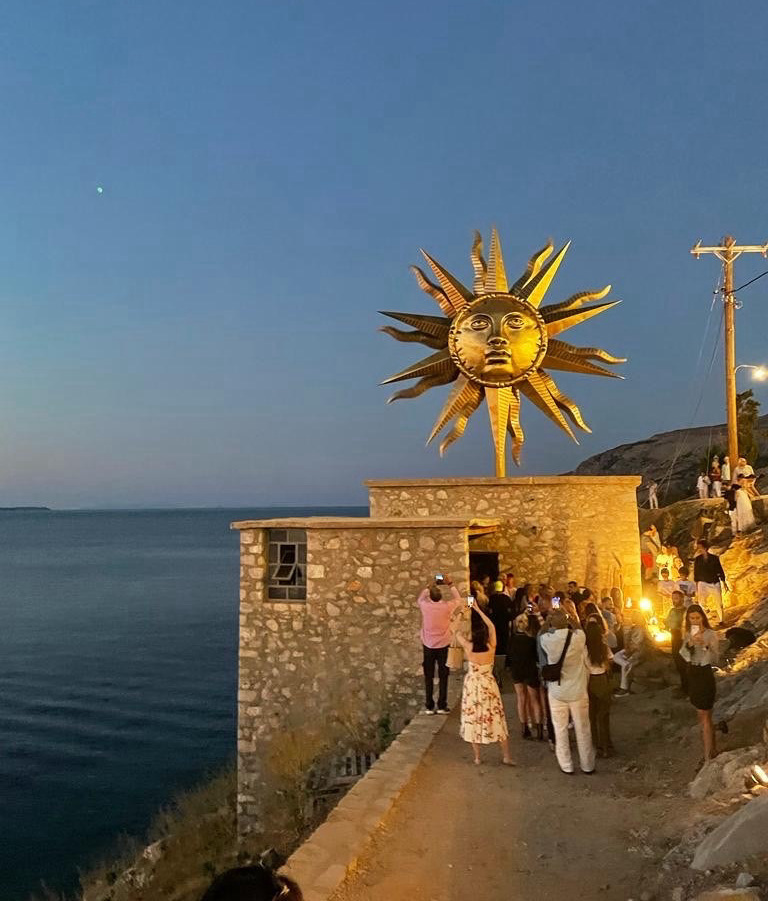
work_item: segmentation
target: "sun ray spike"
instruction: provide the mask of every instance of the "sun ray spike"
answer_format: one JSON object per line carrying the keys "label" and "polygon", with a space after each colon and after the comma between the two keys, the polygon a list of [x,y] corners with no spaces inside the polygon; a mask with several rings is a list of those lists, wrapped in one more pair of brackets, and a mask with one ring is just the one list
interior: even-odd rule
{"label": "sun ray spike", "polygon": [[418,330],[410,331],[401,330],[392,326],[384,326],[379,328],[379,331],[392,337],[396,340],[405,343],[419,343],[425,346],[435,349],[445,348],[446,340],[430,336]]}
{"label": "sun ray spike", "polygon": [[422,378],[412,387],[398,391],[387,400],[387,405],[397,400],[418,397],[426,391],[434,387],[448,384],[456,378],[457,372],[434,375]]}
{"label": "sun ray spike", "polygon": [[479,405],[482,399],[482,389],[468,380],[465,376],[461,375],[443,407],[435,423],[427,442],[428,445],[445,426],[450,420],[463,411],[471,407],[473,412]]}
{"label": "sun ray spike", "polygon": [[502,478],[506,475],[505,466],[506,462],[505,458],[506,440],[513,391],[511,387],[494,388],[485,387],[485,396],[490,418],[490,425],[494,443],[495,452],[496,478]]}
{"label": "sun ray spike", "polygon": [[442,317],[403,313],[387,311],[379,311],[381,314],[400,322],[411,326],[424,333],[447,340],[451,324],[451,319],[446,317]]}
{"label": "sun ray spike", "polygon": [[520,464],[522,447],[524,442],[524,433],[520,421],[520,397],[517,389],[512,389],[512,395],[510,403],[508,429],[513,439],[512,454],[514,462],[518,467]]}
{"label": "sun ray spike", "polygon": [[570,240],[558,252],[524,287],[521,294],[533,307],[538,308],[558,270],[561,263],[570,246]]}
{"label": "sun ray spike", "polygon": [[509,289],[504,264],[500,241],[495,226],[492,230],[491,243],[487,271],[484,283],[484,293],[507,293]]}
{"label": "sun ray spike", "polygon": [[612,286],[608,285],[600,290],[578,292],[561,303],[545,306],[540,309],[541,315],[545,317],[549,314],[553,314],[560,311],[576,309],[586,303],[595,300],[602,300],[610,291]]}
{"label": "sun ray spike", "polygon": [[578,441],[540,374],[536,372],[529,376],[528,381],[521,383],[521,391],[530,400],[546,415],[578,444]]}
{"label": "sun ray spike", "polygon": [[572,399],[562,392],[556,384],[553,378],[545,372],[541,371],[541,376],[550,393],[557,404],[570,418],[576,426],[586,432],[591,433],[591,428],[587,425],[582,416],[580,409]]}
{"label": "sun ray spike", "polygon": [[627,362],[627,358],[621,358],[613,355],[603,349],[595,347],[578,347],[557,339],[548,340],[547,353],[556,356],[561,355],[566,359],[573,357],[584,360],[596,360],[613,365]]}
{"label": "sun ray spike", "polygon": [[457,419],[451,431],[439,446],[439,454],[442,457],[449,446],[463,436],[470,416],[461,414]]}
{"label": "sun ray spike", "polygon": [[425,251],[422,248],[421,252],[436,276],[445,295],[451,304],[453,309],[453,314],[460,312],[473,298],[473,294],[449,272],[445,269]]}
{"label": "sun ray spike", "polygon": [[535,253],[529,260],[523,274],[513,285],[510,290],[513,293],[520,293],[524,287],[531,279],[537,275],[546,260],[551,254],[554,248],[551,238],[545,246]]}
{"label": "sun ray spike", "polygon": [[405,379],[446,374],[456,369],[446,348],[434,354],[415,363],[393,376],[381,382],[382,385],[388,384]]}
{"label": "sun ray spike", "polygon": [[430,281],[425,274],[419,267],[414,265],[410,267],[411,271],[416,279],[417,283],[421,289],[430,295],[439,305],[443,313],[450,317],[455,315],[455,311],[451,302],[442,289]]}
{"label": "sun ray spike", "polygon": [[552,314],[548,314],[545,320],[548,337],[552,338],[564,331],[593,317],[619,304],[621,300],[613,300],[579,310],[571,311],[566,310]]}
{"label": "sun ray spike", "polygon": [[471,258],[474,274],[473,290],[475,295],[482,293],[484,288],[487,265],[483,255],[483,241],[481,233],[475,230],[471,254]]}
{"label": "sun ray spike", "polygon": [[548,352],[542,361],[541,366],[547,370],[552,370],[594,375],[599,375],[612,378],[623,379],[622,375],[603,368],[591,362],[579,358],[574,355],[566,357],[564,354],[551,354]]}

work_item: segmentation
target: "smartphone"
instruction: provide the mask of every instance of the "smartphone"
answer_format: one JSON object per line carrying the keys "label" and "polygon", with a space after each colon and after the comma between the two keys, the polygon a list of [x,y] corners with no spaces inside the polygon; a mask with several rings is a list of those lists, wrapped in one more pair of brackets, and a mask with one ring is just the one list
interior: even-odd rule
{"label": "smartphone", "polygon": [[556,597],[552,597],[552,606],[555,610],[556,609],[560,608],[560,598]]}
{"label": "smartphone", "polygon": [[526,609],[529,614],[533,612],[533,605],[532,603],[528,603]]}
{"label": "smartphone", "polygon": [[468,607],[471,608],[474,606],[474,602],[475,600],[473,596],[467,596],[466,602]]}
{"label": "smartphone", "polygon": [[438,584],[443,584],[444,582],[444,575],[441,573],[436,573],[435,576],[435,582]]}
{"label": "smartphone", "polygon": [[690,632],[692,636],[698,634],[701,630],[701,629],[700,625],[696,624],[690,626]]}

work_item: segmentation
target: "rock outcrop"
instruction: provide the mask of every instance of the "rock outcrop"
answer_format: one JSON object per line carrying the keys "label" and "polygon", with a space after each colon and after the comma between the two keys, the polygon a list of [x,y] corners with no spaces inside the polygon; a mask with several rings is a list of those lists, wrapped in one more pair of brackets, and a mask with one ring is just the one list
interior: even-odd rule
{"label": "rock outcrop", "polygon": [[[727,444],[726,428],[724,424],[686,429],[680,429],[654,435],[647,439],[618,446],[597,454],[583,461],[574,471],[574,475],[618,475],[641,474],[646,481],[652,479],[659,483],[659,496],[662,503],[670,503],[694,495],[697,476],[703,461],[711,454],[722,450]],[[759,418],[756,432],[759,458],[768,453],[768,414]],[[768,469],[757,470],[758,475],[767,473]]]}

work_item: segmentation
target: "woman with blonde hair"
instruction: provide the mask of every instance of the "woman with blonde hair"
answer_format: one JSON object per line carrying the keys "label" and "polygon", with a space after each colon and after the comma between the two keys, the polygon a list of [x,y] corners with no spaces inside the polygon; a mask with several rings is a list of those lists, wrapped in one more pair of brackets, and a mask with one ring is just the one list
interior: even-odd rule
{"label": "woman with blonde hair", "polygon": [[535,725],[537,740],[543,740],[542,714],[539,696],[540,682],[538,667],[537,637],[540,627],[538,617],[524,612],[515,618],[508,648],[508,660],[516,695],[518,716],[522,729],[522,739],[532,738],[530,724]]}
{"label": "woman with blonde hair", "polygon": [[471,639],[465,638],[458,630],[458,623],[452,626],[456,639],[464,649],[468,664],[468,671],[465,677],[462,694],[460,736],[472,744],[475,764],[479,766],[481,746],[499,742],[503,755],[502,762],[507,765],[514,765],[509,753],[507,724],[499,689],[492,673],[496,647],[496,634],[494,625],[482,609],[474,602],[471,606]]}

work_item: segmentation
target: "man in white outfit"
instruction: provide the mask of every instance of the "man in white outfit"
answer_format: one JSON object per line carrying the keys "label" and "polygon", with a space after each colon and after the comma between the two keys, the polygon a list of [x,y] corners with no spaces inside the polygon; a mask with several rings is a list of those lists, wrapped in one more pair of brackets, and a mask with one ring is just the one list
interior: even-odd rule
{"label": "man in white outfit", "polygon": [[547,681],[548,696],[555,735],[555,750],[559,766],[564,773],[573,774],[574,770],[568,730],[569,717],[573,720],[581,770],[586,774],[594,773],[595,766],[595,750],[592,739],[589,716],[588,672],[585,633],[581,630],[570,630],[564,610],[555,609],[546,621],[550,631],[540,634],[540,646],[549,664],[555,664],[561,659],[569,634],[571,639],[563,659],[559,681]]}
{"label": "man in white outfit", "polygon": [[658,486],[656,482],[652,480],[648,486],[648,493],[649,509],[658,509],[659,506],[658,501],[657,492]]}
{"label": "man in white outfit", "polygon": [[697,488],[699,499],[706,499],[708,495],[710,481],[708,476],[705,473],[701,472],[697,481]]}

